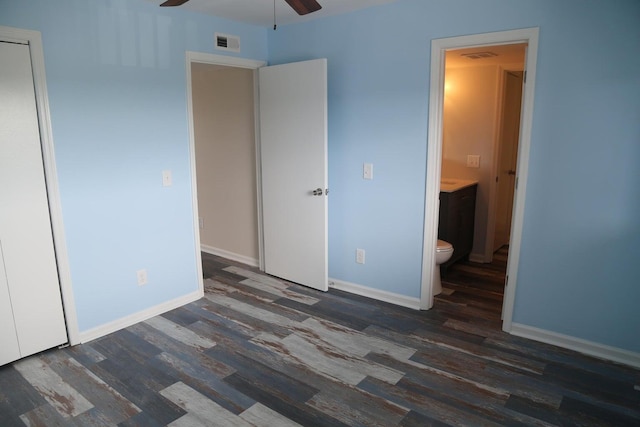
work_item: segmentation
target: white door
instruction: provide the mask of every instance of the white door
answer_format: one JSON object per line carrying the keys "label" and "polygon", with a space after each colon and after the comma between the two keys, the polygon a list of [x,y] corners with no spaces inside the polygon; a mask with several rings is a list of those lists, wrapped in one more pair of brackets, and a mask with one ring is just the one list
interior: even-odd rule
{"label": "white door", "polygon": [[0,366],[20,358],[20,350],[17,337],[8,286],[3,260],[2,243],[0,240]]}
{"label": "white door", "polygon": [[[14,333],[6,335],[5,327],[1,328],[0,346],[11,345],[17,336],[20,358],[67,342],[67,338],[52,233],[44,173],[29,47],[25,45],[9,43],[0,43],[0,126],[0,242],[4,276],[0,283],[6,290],[0,290],[0,301],[5,319],[4,307],[8,296],[12,310]],[[8,361],[0,359],[0,364]]]}
{"label": "white door", "polygon": [[259,69],[261,165],[264,248],[264,265],[266,273],[323,291],[328,289],[327,228],[327,66],[326,59],[308,61],[267,67]]}
{"label": "white door", "polygon": [[496,224],[494,238],[494,251],[509,243],[512,218],[516,173],[522,94],[523,72],[505,71],[505,90],[502,119],[501,139],[499,143],[498,186],[498,192],[496,214]]}

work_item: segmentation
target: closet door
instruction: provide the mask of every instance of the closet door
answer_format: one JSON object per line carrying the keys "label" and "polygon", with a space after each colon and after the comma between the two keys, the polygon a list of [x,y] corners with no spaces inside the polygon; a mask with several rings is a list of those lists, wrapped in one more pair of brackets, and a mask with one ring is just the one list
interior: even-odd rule
{"label": "closet door", "polygon": [[4,280],[0,280],[0,302],[4,317],[7,294],[12,311],[15,330],[12,336],[4,325],[1,330],[0,346],[9,345],[17,336],[20,358],[67,342],[67,338],[52,235],[44,173],[29,47],[25,45],[0,42],[0,135],[0,241],[4,271]]}
{"label": "closet door", "polygon": [[4,267],[1,242],[0,243],[0,366],[10,362],[19,358],[20,354],[15,325],[13,318],[13,314],[5,271]]}

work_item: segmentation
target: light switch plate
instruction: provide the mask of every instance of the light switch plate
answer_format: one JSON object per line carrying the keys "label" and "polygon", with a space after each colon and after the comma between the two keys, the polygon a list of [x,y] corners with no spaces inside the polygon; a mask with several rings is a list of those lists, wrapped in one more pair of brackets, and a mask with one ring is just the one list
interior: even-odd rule
{"label": "light switch plate", "polygon": [[373,178],[373,164],[371,163],[365,163],[363,166],[363,178],[368,180],[372,180]]}
{"label": "light switch plate", "polygon": [[162,173],[162,183],[164,187],[167,187],[172,185],[172,175],[171,170],[163,170]]}

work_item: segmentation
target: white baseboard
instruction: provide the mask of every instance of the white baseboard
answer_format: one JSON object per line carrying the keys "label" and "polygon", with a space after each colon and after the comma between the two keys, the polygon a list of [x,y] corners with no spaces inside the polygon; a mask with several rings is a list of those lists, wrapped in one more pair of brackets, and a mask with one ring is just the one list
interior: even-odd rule
{"label": "white baseboard", "polygon": [[227,259],[245,264],[254,267],[259,267],[259,260],[232,252],[202,244],[200,245],[201,251],[209,254],[219,256]]}
{"label": "white baseboard", "polygon": [[406,296],[351,283],[330,278],[329,281],[329,286],[332,288],[381,301],[417,310],[420,310],[420,299]]}
{"label": "white baseboard", "polygon": [[510,334],[550,344],[599,358],[627,365],[636,368],[640,368],[640,353],[630,351],[598,343],[554,332],[512,322]]}
{"label": "white baseboard", "polygon": [[79,337],[80,343],[85,343],[125,328],[148,319],[202,298],[204,296],[202,288],[197,291],[175,299],[144,310],[83,332],[80,332]]}

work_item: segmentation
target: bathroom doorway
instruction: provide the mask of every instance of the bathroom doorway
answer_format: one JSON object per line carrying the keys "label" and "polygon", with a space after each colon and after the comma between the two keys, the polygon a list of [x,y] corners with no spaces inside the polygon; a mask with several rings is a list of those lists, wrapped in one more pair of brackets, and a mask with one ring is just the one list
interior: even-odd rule
{"label": "bathroom doorway", "polygon": [[[445,56],[445,73],[440,205],[438,238],[449,241],[454,248],[454,255],[449,262],[441,265],[443,292],[437,297],[439,301],[468,304],[482,310],[485,318],[493,317],[500,321],[510,235],[521,108],[522,80],[527,44],[521,43],[447,50]],[[454,234],[444,226],[443,217],[456,224],[455,216],[471,218],[473,226],[457,229]],[[446,237],[455,237],[456,241],[451,241]],[[450,183],[461,183],[458,187]]]}
{"label": "bathroom doorway", "polygon": [[[457,178],[477,181],[478,187],[473,249],[468,257],[479,265],[489,263],[493,257],[495,238],[495,217],[497,208],[498,190],[496,179],[499,168],[498,135],[502,134],[499,120],[501,116],[504,92],[502,84],[505,71],[521,71],[505,65],[493,64],[493,100],[488,103],[477,102],[473,95],[466,95],[467,100],[478,103],[474,108],[481,110],[482,114],[494,116],[494,120],[479,133],[472,130],[472,119],[462,118],[455,124],[461,127],[456,131],[465,137],[462,149],[452,152],[443,144],[453,136],[447,127],[452,118],[445,115],[445,104],[452,101],[447,99],[455,88],[445,76],[445,65],[448,54],[457,54],[460,60],[474,61],[473,55],[483,58],[499,58],[501,53],[491,51],[520,45],[525,48],[526,82],[522,94],[521,120],[518,127],[520,139],[517,149],[517,167],[515,171],[516,191],[512,205],[512,223],[508,246],[503,247],[509,252],[505,270],[502,329],[510,332],[517,281],[517,273],[524,208],[533,105],[538,32],[537,28],[526,29],[432,40],[429,132],[425,210],[425,247],[423,259],[423,285],[421,299],[424,308],[430,308],[433,303],[431,272],[435,263],[435,255],[431,249],[437,238],[440,192],[440,180],[443,172],[460,174]],[[474,142],[488,140],[487,146],[473,145]],[[481,89],[477,83],[471,87],[476,90]],[[486,77],[492,74],[484,70]]]}

